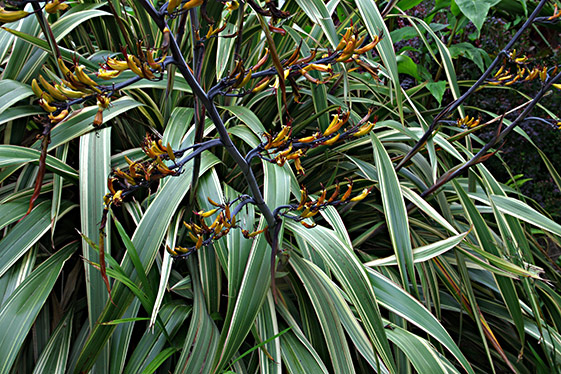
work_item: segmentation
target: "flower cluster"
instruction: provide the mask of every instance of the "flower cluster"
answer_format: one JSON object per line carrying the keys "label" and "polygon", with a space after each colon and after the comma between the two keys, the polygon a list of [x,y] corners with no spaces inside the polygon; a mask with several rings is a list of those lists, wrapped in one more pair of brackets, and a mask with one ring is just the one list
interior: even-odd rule
{"label": "flower cluster", "polygon": [[[187,236],[192,244],[188,247],[176,246],[174,249],[166,248],[168,252],[175,258],[186,257],[202,247],[206,246],[228,234],[233,229],[240,229],[244,237],[248,239],[256,236],[264,232],[267,228],[251,232],[242,228],[237,224],[236,215],[246,204],[253,202],[252,198],[246,195],[243,195],[233,201],[220,204],[207,197],[208,202],[216,208],[206,211],[194,212],[199,219],[199,223],[188,223],[184,222],[184,225],[187,229]],[[213,216],[216,215],[211,225],[206,224],[205,219]]]}
{"label": "flower cluster", "polygon": [[[57,61],[60,69],[64,76],[59,83],[48,82],[40,73],[38,77],[39,81],[33,79],[31,86],[34,93],[39,99],[39,105],[47,112],[52,124],[60,122],[69,115],[69,105],[66,101],[78,99],[86,99],[90,97],[97,97],[99,109],[104,109],[108,107],[110,103],[109,97],[105,95],[94,80],[84,71],[85,67],[78,64],[75,60],[73,70],[69,69],[60,56]],[[96,121],[101,125],[101,114],[97,114]]]}
{"label": "flower cluster", "polygon": [[[300,158],[305,155],[307,150],[321,145],[330,146],[338,142],[365,135],[373,129],[377,121],[376,117],[372,122],[368,120],[372,112],[370,109],[367,115],[356,124],[347,129],[342,127],[348,122],[350,116],[350,112],[341,112],[340,107],[338,111],[334,116],[330,124],[323,132],[318,130],[311,135],[299,138],[291,138],[291,123],[285,125],[277,134],[273,135],[266,132],[262,135],[267,139],[256,150],[254,154],[264,160],[273,163],[283,166],[287,160],[294,160],[294,167],[298,173],[304,175],[305,172],[301,164]],[[266,153],[265,157],[262,153]]]}
{"label": "flower cluster", "polygon": [[[305,222],[305,219],[313,217],[320,211],[325,209],[329,206],[336,206],[352,202],[357,202],[362,200],[368,196],[372,189],[372,187],[363,189],[362,192],[354,197],[351,197],[353,189],[353,182],[349,179],[346,191],[340,197],[340,184],[336,183],[333,191],[329,198],[327,198],[327,189],[322,186],[322,190],[319,197],[314,200],[309,198],[308,192],[305,186],[300,187],[301,197],[298,205],[289,205],[278,207],[275,211],[275,213],[301,223],[301,224],[307,228],[312,228],[316,225]],[[292,212],[300,212],[296,215],[292,214]]]}
{"label": "flower cluster", "polygon": [[[493,77],[488,80],[487,84],[494,86],[509,86],[516,83],[532,81],[538,79],[542,82],[546,82],[550,75],[555,75],[557,71],[557,67],[550,69],[546,67],[528,67],[529,62],[529,58],[525,55],[518,58],[516,50],[513,50]],[[514,72],[512,68],[506,66],[508,62],[515,65],[516,71]]]}
{"label": "flower cluster", "polygon": [[458,127],[467,128],[471,129],[479,125],[481,121],[481,117],[479,116],[476,120],[475,117],[471,117],[467,114],[466,116],[457,120],[456,123]]}
{"label": "flower cluster", "polygon": [[125,48],[121,49],[125,60],[121,60],[117,58],[107,58],[106,62],[102,64],[97,74],[98,77],[105,80],[113,79],[120,75],[124,71],[129,70],[131,71],[141,78],[145,78],[150,80],[161,79],[154,73],[159,73],[163,72],[163,63],[165,59],[165,55],[156,62],[158,52],[154,49],[143,50],[141,41],[137,41],[137,55],[134,55],[127,52]]}
{"label": "flower cluster", "polygon": [[144,152],[150,159],[142,162],[131,160],[125,156],[128,166],[128,170],[114,169],[108,179],[108,185],[109,193],[105,194],[104,201],[106,207],[110,205],[118,206],[123,202],[123,198],[138,188],[147,186],[150,182],[172,175],[178,175],[179,171],[170,168],[162,161],[168,159],[175,160],[175,156],[170,145],[164,146],[161,140],[155,140],[147,135],[142,146]]}
{"label": "flower cluster", "polygon": [[[308,56],[301,57],[301,45],[298,45],[289,57],[280,61],[280,66],[276,65],[267,69],[259,71],[265,64],[270,52],[265,48],[265,53],[258,63],[246,70],[242,60],[238,60],[235,67],[231,73],[210,90],[211,97],[218,93],[228,95],[231,91],[237,89],[241,92],[235,96],[259,92],[269,87],[275,90],[280,86],[280,79],[290,82],[294,99],[298,103],[300,97],[298,84],[296,80],[301,77],[314,84],[324,84],[336,77],[332,65],[338,63],[352,63],[359,65],[349,70],[361,69],[369,73],[374,79],[378,80],[377,69],[363,60],[361,56],[372,50],[381,41],[381,36],[374,36],[370,42],[365,45],[366,35],[361,37],[355,27],[347,27],[345,33],[334,51],[329,51],[316,60],[318,50],[312,50]],[[251,79],[259,79],[250,90],[243,89]],[[323,77],[317,78],[309,73],[315,71],[322,73]]]}

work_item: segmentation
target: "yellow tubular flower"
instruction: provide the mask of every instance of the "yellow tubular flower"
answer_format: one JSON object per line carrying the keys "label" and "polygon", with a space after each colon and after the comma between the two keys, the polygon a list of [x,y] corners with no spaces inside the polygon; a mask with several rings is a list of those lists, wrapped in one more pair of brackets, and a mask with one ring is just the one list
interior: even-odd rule
{"label": "yellow tubular flower", "polygon": [[276,137],[273,139],[272,143],[275,144],[280,143],[283,144],[289,134],[290,130],[291,130],[291,126],[287,125],[285,126],[283,126],[283,127]]}
{"label": "yellow tubular flower", "polygon": [[342,39],[341,40],[336,47],[335,51],[339,51],[344,49],[345,48],[347,43],[345,39],[344,38]]}
{"label": "yellow tubular flower", "polygon": [[101,109],[106,109],[110,104],[111,99],[108,97],[100,95],[98,95],[97,99],[97,103],[98,107],[103,108]]}
{"label": "yellow tubular flower", "polygon": [[302,188],[300,191],[301,193],[301,197],[299,205],[297,208],[297,210],[299,210],[303,208],[308,198],[308,195],[307,190],[303,185]]}
{"label": "yellow tubular flower", "polygon": [[203,241],[203,237],[200,235],[197,236],[197,241],[195,246],[197,250],[198,249],[201,248]]}
{"label": "yellow tubular flower", "polygon": [[337,183],[334,191],[330,197],[327,202],[330,203],[332,202],[338,197],[340,189],[340,185]]}
{"label": "yellow tubular flower", "polygon": [[106,65],[113,70],[122,71],[126,70],[130,67],[128,67],[128,63],[125,61],[118,60],[114,58],[108,58],[106,62]]}
{"label": "yellow tubular flower", "polygon": [[142,78],[144,77],[144,75],[141,69],[137,64],[134,58],[134,56],[129,54],[126,59],[128,68],[132,71],[137,75]]}
{"label": "yellow tubular flower", "polygon": [[192,9],[192,8],[200,6],[205,1],[201,0],[192,0],[188,1],[183,5],[182,10],[185,10]]}
{"label": "yellow tubular flower", "polygon": [[57,123],[61,121],[68,116],[69,112],[68,110],[62,110],[58,115],[54,116],[51,114],[48,115],[48,117],[51,121],[51,123]]}
{"label": "yellow tubular flower", "polygon": [[378,36],[375,36],[372,42],[361,48],[357,48],[354,52],[357,54],[363,54],[373,49],[379,43],[380,39]]}
{"label": "yellow tubular flower", "polygon": [[93,80],[84,72],[84,68],[86,68],[82,65],[80,65],[75,67],[74,72],[76,76],[80,82],[89,86],[97,86],[97,83]]}
{"label": "yellow tubular flower", "polygon": [[314,134],[314,135],[298,139],[297,141],[303,143],[308,143],[313,141],[317,139],[317,134],[318,133]]}
{"label": "yellow tubular flower", "polygon": [[94,116],[93,126],[96,127],[100,126],[103,122],[103,110],[102,108],[98,108],[98,110],[95,117]]}
{"label": "yellow tubular flower", "polygon": [[309,224],[304,221],[300,221],[301,224],[308,229],[309,229],[313,228],[317,226],[317,224],[313,223],[314,224]]}
{"label": "yellow tubular flower", "polygon": [[353,184],[351,180],[348,185],[347,191],[344,194],[341,199],[341,201],[345,201],[349,198],[352,191]]}
{"label": "yellow tubular flower", "polygon": [[353,53],[352,51],[351,53],[343,54],[337,58],[336,59],[335,61],[338,62],[342,62],[346,61],[350,58],[352,57]]}
{"label": "yellow tubular flower", "polygon": [[539,73],[540,79],[543,83],[544,82],[547,80],[547,67],[544,67]]}
{"label": "yellow tubular flower", "polygon": [[2,7],[0,7],[0,23],[8,23],[17,21],[25,17],[31,13],[24,11],[10,11],[6,10]]}
{"label": "yellow tubular flower", "polygon": [[496,72],[494,76],[496,77],[500,76],[504,69],[504,66],[501,66],[499,70]]}
{"label": "yellow tubular flower", "polygon": [[305,171],[301,164],[300,158],[296,158],[294,161],[294,165],[298,173],[302,175],[305,175]]}
{"label": "yellow tubular flower", "polygon": [[64,77],[68,76],[71,72],[66,66],[61,56],[57,60],[58,65],[60,70],[64,76]]}
{"label": "yellow tubular flower", "polygon": [[146,55],[149,66],[153,69],[157,71],[161,71],[162,69],[161,63],[166,58],[164,57],[162,58],[160,62],[156,62],[155,59],[156,51],[152,49],[148,51]]}
{"label": "yellow tubular flower", "polygon": [[58,90],[47,81],[46,80],[42,75],[39,75],[39,79],[41,83],[41,84],[49,93],[54,99],[61,101],[66,101],[67,98],[65,96],[61,94],[59,90]]}
{"label": "yellow tubular flower", "polygon": [[109,80],[117,77],[120,75],[121,71],[115,70],[111,70],[99,69],[99,70],[96,75],[97,75],[97,77],[102,79],[105,80]]}
{"label": "yellow tubular flower", "polygon": [[253,66],[253,70],[257,71],[259,69],[264,65],[268,58],[269,54],[269,49],[267,48],[264,49],[265,52],[263,56],[258,60],[257,64]]}
{"label": "yellow tubular flower", "polygon": [[168,13],[172,13],[179,5],[181,2],[181,0],[171,0],[168,2],[168,6],[167,9]]}
{"label": "yellow tubular flower", "polygon": [[67,3],[63,3],[58,0],[53,0],[55,1],[50,2],[45,5],[45,11],[50,14],[51,14],[55,13],[59,11],[63,11],[69,8],[69,6]]}
{"label": "yellow tubular flower", "polygon": [[[239,83],[237,83],[232,87],[237,88],[239,88],[244,86],[248,83],[251,78],[252,74],[252,70],[250,69],[248,72]],[[244,74],[242,73],[241,73],[239,74]]]}
{"label": "yellow tubular flower", "polygon": [[35,94],[35,95],[41,99],[42,99],[48,103],[53,102],[54,100],[50,95],[45,92],[42,91],[35,78],[34,80],[33,78],[32,85],[32,90]]}
{"label": "yellow tubular flower", "polygon": [[231,12],[239,8],[239,2],[234,0],[227,3],[226,11],[227,9],[230,13]]}
{"label": "yellow tubular flower", "polygon": [[42,97],[39,101],[39,105],[46,111],[50,113],[51,113],[57,110],[58,108],[54,106],[49,105],[49,103],[43,98]]}
{"label": "yellow tubular flower", "polygon": [[54,86],[64,95],[69,98],[75,99],[77,98],[81,98],[86,94],[80,91],[75,91],[58,84]]}
{"label": "yellow tubular flower", "polygon": [[202,217],[205,218],[210,216],[214,214],[218,211],[218,208],[216,208],[209,211],[199,211],[197,214]]}
{"label": "yellow tubular flower", "polygon": [[43,92],[41,88],[39,86],[36,79],[33,79],[31,84],[32,90],[34,93],[38,98],[42,98],[43,96]]}
{"label": "yellow tubular flower", "polygon": [[256,93],[261,91],[267,87],[270,81],[270,78],[266,77],[256,85],[256,87],[251,91],[255,93]]}
{"label": "yellow tubular flower", "polygon": [[323,188],[321,196],[318,199],[316,203],[316,207],[318,207],[322,205],[325,200],[327,192],[328,191],[324,188]]}
{"label": "yellow tubular flower", "polygon": [[356,36],[354,35],[352,35],[344,49],[343,48],[342,53],[343,55],[352,53],[353,52],[355,48],[357,43]]}
{"label": "yellow tubular flower", "polygon": [[351,199],[349,200],[353,202],[354,202],[362,200],[370,193],[371,188],[365,188],[360,195],[357,196]]}
{"label": "yellow tubular flower", "polygon": [[330,146],[335,143],[339,140],[340,134],[338,134],[336,135],[330,139],[327,140],[322,143],[324,145]]}
{"label": "yellow tubular flower", "polygon": [[358,131],[353,134],[353,136],[358,137],[362,136],[366,134],[371,131],[375,124],[376,123],[368,122],[367,123],[359,128]]}

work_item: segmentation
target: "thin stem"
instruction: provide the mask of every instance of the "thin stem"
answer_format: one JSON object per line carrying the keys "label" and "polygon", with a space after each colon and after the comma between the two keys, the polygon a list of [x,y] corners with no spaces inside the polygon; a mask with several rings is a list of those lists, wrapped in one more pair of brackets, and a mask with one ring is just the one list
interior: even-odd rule
{"label": "thin stem", "polygon": [[474,85],[459,98],[443,109],[434,119],[432,123],[427,130],[415,145],[395,168],[397,172],[412,158],[431,136],[437,125],[451,113],[455,110],[470,96],[480,87],[499,64],[502,58],[508,55],[508,52],[518,40],[522,34],[533,22],[547,1],[548,0],[541,0],[534,11],[503,50],[499,53],[495,59]]}
{"label": "thin stem", "polygon": [[[190,71],[174,36],[170,34],[170,50],[174,58],[177,68],[184,77],[195,95],[199,98],[206,109],[209,116],[214,123],[225,148],[241,170],[247,182],[256,204],[268,223],[269,227],[274,227],[276,223],[273,215],[270,209],[264,200],[253,172],[239,151],[230,138],[226,128],[214,103],[210,99]],[[147,0],[141,0],[140,3],[162,32],[167,25],[163,15],[154,8],[151,2]]]}
{"label": "thin stem", "polygon": [[[204,54],[204,45],[200,40],[199,33],[200,25],[196,9],[190,9],[189,12],[191,28],[191,35],[192,43],[194,47],[193,52],[193,69],[197,82],[200,84],[201,77],[202,61]],[[195,137],[194,142],[198,143],[202,142],[204,134],[204,120],[205,112],[204,108],[201,104],[198,96],[195,96],[194,100],[195,122]],[[200,155],[194,158],[190,197],[190,201],[193,202],[197,193],[201,161]]]}
{"label": "thin stem", "polygon": [[561,79],[561,72],[547,82],[536,95],[534,98],[519,116],[504,130],[501,133],[494,136],[480,149],[480,151],[467,162],[453,172],[445,175],[431,187],[423,192],[420,196],[425,197],[431,194],[443,185],[453,179],[467,170],[472,166],[478,163],[486,154],[489,150],[497,144],[501,143],[505,138],[511,132],[524,120],[554,83],[555,83]]}
{"label": "thin stem", "polygon": [[[221,139],[215,139],[202,143],[198,143],[187,148],[194,148],[197,146],[195,150],[180,161],[176,162],[176,166],[180,169],[188,162],[194,158],[198,158],[201,153],[213,147],[223,145]],[[185,149],[181,151],[182,153],[188,149]]]}

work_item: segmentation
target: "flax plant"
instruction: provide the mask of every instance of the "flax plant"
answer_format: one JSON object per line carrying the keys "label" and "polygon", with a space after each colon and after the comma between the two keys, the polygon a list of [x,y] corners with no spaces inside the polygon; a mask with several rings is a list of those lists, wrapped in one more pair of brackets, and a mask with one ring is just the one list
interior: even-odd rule
{"label": "flax plant", "polygon": [[[559,245],[561,226],[534,202],[494,177],[484,164],[514,132],[538,108],[548,116],[537,118],[543,126],[561,127],[555,113],[539,103],[545,95],[558,95],[561,73],[516,48],[520,37],[535,25],[558,23],[561,13],[544,0],[533,3],[528,17],[476,82],[458,82],[448,47],[425,21],[402,13],[403,2],[343,1],[173,1],[79,2],[22,0],[7,2],[0,10],[0,67],[0,115],[5,144],[0,145],[0,222],[4,231],[0,246],[0,373],[22,372],[51,373],[283,373],[447,373],[559,371],[561,359],[559,265],[547,246]],[[424,81],[406,90],[400,83],[401,66],[392,41],[392,20],[398,16],[410,22],[446,75],[443,83],[449,92],[439,106]],[[474,105],[465,111],[481,90],[510,90],[530,82],[539,86],[509,121],[504,113],[483,113]],[[561,177],[554,166],[538,148],[556,184],[561,188]],[[490,140],[481,140],[478,130],[492,125],[496,130]]]}

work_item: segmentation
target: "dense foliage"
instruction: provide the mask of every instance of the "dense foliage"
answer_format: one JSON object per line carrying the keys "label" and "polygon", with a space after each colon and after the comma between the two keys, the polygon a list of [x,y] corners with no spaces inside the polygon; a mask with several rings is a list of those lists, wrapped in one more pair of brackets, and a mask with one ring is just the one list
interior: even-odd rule
{"label": "dense foliage", "polygon": [[[556,29],[561,13],[556,2],[520,0],[386,1],[355,0],[219,1],[77,1],[7,1],[0,11],[0,124],[3,137],[0,154],[0,291],[0,373],[257,373],[421,373],[558,372],[561,367],[561,322],[560,265],[555,252],[561,237],[561,226],[553,219],[561,183],[553,136],[561,133],[557,112],[561,77],[549,46],[529,48],[528,33]],[[526,162],[544,179],[542,198],[525,196],[529,183],[512,164]],[[524,154],[504,154],[518,136],[528,140]],[[498,20],[505,34],[491,42],[480,33],[495,28]]]}

